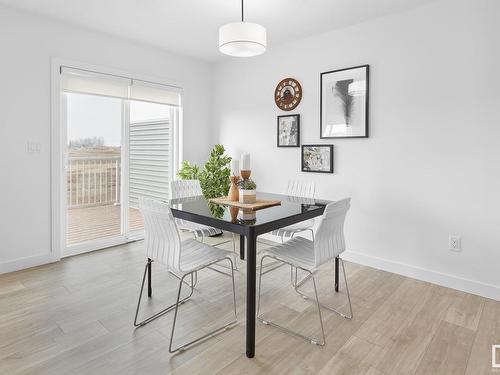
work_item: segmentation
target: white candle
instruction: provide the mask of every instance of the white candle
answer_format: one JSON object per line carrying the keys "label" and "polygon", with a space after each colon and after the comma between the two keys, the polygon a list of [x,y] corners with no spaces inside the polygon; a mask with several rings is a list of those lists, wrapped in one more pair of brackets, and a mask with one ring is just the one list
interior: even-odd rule
{"label": "white candle", "polygon": [[250,154],[242,154],[241,159],[242,157],[241,170],[251,170],[250,165]]}
{"label": "white candle", "polygon": [[231,162],[231,176],[238,176],[239,174],[239,160],[235,159],[232,159]]}

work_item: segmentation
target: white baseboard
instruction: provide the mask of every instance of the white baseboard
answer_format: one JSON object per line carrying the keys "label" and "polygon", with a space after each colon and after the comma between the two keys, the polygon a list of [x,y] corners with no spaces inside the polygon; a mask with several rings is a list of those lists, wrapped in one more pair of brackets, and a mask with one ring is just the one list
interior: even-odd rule
{"label": "white baseboard", "polygon": [[425,269],[402,263],[396,262],[351,251],[347,251],[341,255],[345,260],[386,271],[424,281],[473,294],[500,301],[500,286],[488,284],[451,275],[432,270]]}
{"label": "white baseboard", "polygon": [[58,261],[59,259],[58,257],[51,253],[45,254],[16,259],[11,261],[0,263],[0,274],[16,271],[33,267],[41,265]]}

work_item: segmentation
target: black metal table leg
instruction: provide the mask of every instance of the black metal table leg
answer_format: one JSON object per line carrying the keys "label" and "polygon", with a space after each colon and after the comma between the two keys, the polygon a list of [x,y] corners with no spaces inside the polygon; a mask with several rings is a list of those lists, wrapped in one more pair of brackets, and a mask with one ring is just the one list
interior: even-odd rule
{"label": "black metal table leg", "polygon": [[257,238],[255,234],[251,232],[247,238],[247,299],[246,303],[247,307],[246,316],[247,320],[246,329],[246,354],[248,358],[253,358],[255,354],[255,336],[256,314],[256,240]]}
{"label": "black metal table leg", "polygon": [[151,271],[152,273],[151,263],[152,263],[151,259],[148,258],[148,297],[151,297],[152,295],[152,287],[151,280],[152,276]]}
{"label": "black metal table leg", "polygon": [[339,290],[339,259],[337,256],[335,259],[335,292],[338,292]]}
{"label": "black metal table leg", "polygon": [[243,260],[245,259],[245,237],[244,235],[240,235],[240,259]]}

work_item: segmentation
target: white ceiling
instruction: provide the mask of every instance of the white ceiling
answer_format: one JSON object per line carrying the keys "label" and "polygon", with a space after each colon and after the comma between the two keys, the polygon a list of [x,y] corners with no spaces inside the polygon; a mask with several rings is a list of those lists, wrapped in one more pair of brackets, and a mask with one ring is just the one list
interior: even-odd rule
{"label": "white ceiling", "polygon": [[[206,60],[218,60],[224,58],[218,51],[218,27],[223,24],[240,20],[241,0],[0,0],[0,4],[47,16],[84,27],[159,47],[163,49]],[[260,23],[267,28],[269,48],[280,43],[368,20],[388,14],[406,10],[437,0],[245,0],[245,17],[247,21]]]}

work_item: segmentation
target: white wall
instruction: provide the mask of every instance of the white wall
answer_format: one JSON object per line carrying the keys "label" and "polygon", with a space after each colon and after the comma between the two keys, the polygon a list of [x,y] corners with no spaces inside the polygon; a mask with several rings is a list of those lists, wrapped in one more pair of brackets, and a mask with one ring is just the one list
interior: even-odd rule
{"label": "white wall", "polygon": [[[215,97],[214,123],[218,131],[217,139],[236,157],[243,151],[252,153],[253,175],[261,191],[280,191],[289,178],[316,181],[317,197],[334,199],[352,196],[352,208],[347,221],[348,258],[366,264],[495,298],[500,299],[500,122],[499,67],[500,23],[500,2],[493,0],[443,0],[424,7],[272,48],[263,56],[217,64],[214,71]],[[325,71],[370,63],[370,139],[319,140],[319,73]],[[284,77],[298,78],[304,93],[302,102],[293,113],[301,113],[301,143],[333,143],[335,147],[335,174],[300,173],[300,150],[276,148],[276,116],[283,113],[276,108],[273,99],[274,86]],[[448,234],[462,235],[463,252],[457,253],[448,250]]]}
{"label": "white wall", "polygon": [[[205,161],[211,145],[211,100],[212,67],[206,63],[175,55],[120,39],[55,22],[50,20],[0,7],[0,196],[2,200],[0,206],[0,273],[22,266],[29,266],[46,261],[51,249],[50,234],[50,194],[50,61],[51,57],[67,59],[180,82],[184,89],[184,158],[199,162]],[[27,141],[41,142],[41,154],[27,154]]]}

